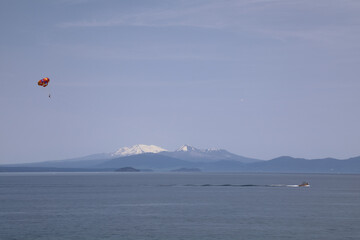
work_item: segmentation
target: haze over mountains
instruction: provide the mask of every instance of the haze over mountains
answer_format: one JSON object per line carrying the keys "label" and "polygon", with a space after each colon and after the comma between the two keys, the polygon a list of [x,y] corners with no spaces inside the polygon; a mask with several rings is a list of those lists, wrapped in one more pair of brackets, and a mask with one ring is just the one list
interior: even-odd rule
{"label": "haze over mountains", "polygon": [[129,147],[123,147],[114,152],[89,155],[85,157],[63,160],[11,165],[4,165],[0,166],[0,171],[114,171],[120,168],[131,167],[145,171],[173,171],[177,169],[196,169],[200,171],[223,172],[275,172],[330,173],[360,173],[360,156],[345,160],[332,159],[332,158],[308,160],[299,158],[285,157],[281,157],[266,161],[240,156],[229,152],[223,149],[199,149],[185,144],[175,151],[169,151],[163,148],[153,145],[146,145],[140,144]]}

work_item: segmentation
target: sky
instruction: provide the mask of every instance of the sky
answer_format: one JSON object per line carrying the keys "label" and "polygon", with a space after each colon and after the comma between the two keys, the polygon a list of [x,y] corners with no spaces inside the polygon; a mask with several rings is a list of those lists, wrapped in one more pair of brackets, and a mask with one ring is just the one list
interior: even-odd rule
{"label": "sky", "polygon": [[[182,0],[120,0],[1,0],[0,8],[0,163],[18,163],[65,159],[106,152],[112,152],[121,147],[139,144],[153,144],[173,151],[185,143],[200,148],[222,148],[239,155],[267,160],[284,155],[311,159],[329,157],[344,159],[360,155],[360,43],[360,0]],[[45,88],[37,86],[37,81],[44,77],[50,77],[50,85]]]}

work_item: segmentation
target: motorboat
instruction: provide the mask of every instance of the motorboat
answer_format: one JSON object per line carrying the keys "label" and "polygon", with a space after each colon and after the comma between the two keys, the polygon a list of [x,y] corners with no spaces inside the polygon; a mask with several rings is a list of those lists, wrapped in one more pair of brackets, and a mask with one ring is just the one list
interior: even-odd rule
{"label": "motorboat", "polygon": [[304,182],[299,185],[297,186],[302,187],[308,187],[311,185],[307,182]]}

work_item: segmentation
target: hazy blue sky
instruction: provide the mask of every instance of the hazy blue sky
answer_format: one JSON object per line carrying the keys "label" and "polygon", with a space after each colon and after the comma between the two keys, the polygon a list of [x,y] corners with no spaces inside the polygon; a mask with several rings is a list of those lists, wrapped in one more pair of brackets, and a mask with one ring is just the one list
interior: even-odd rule
{"label": "hazy blue sky", "polygon": [[[360,0],[245,0],[213,1],[191,0],[165,1],[50,0],[1,0],[0,5],[0,163],[8,163],[53,160],[114,151],[120,147],[138,144],[154,144],[172,151],[186,143],[200,148],[223,148],[242,156],[269,159],[283,155],[310,158],[334,157],[345,158],[360,155]],[[37,80],[47,76],[52,80],[47,88],[37,87]],[[52,98],[48,99],[48,91],[52,92]]]}

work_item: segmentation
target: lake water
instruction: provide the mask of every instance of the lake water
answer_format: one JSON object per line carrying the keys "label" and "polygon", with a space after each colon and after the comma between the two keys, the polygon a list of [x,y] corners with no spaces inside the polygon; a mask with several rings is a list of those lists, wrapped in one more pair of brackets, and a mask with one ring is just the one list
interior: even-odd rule
{"label": "lake water", "polygon": [[[71,239],[101,239],[142,240],[146,239],[169,240],[256,239],[335,239],[360,239],[360,175],[294,174],[252,174],[230,173],[0,173],[0,240]],[[312,187],[293,187],[303,181],[308,181]]]}

